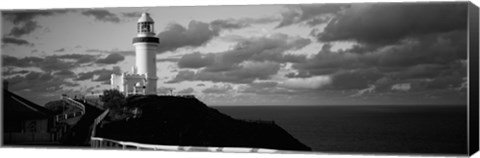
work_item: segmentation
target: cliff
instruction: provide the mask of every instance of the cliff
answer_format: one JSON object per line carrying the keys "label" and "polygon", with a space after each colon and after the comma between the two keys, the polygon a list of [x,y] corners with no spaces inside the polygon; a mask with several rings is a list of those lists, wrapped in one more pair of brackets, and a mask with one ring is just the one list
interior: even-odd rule
{"label": "cliff", "polygon": [[113,121],[104,124],[98,127],[96,136],[118,140],[152,144],[191,146],[243,147],[248,147],[278,149],[283,150],[312,150],[297,140],[280,127],[273,122],[257,121],[248,121],[235,119],[207,106],[196,98],[190,97],[160,96],[135,96],[127,98],[127,107],[141,111],[141,115]]}

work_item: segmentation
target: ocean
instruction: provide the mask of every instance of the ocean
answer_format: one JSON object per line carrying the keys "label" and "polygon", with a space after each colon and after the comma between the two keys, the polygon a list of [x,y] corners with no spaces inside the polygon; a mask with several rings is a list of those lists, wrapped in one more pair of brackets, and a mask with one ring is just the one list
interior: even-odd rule
{"label": "ocean", "polygon": [[340,106],[212,106],[217,110],[238,119],[251,120],[260,120],[273,121],[283,128],[299,141],[312,148],[313,151],[324,152],[334,152],[370,153],[417,154],[465,154],[467,151],[467,110],[466,105],[453,105],[449,106],[443,105],[394,106],[390,105],[366,106],[345,106]]}

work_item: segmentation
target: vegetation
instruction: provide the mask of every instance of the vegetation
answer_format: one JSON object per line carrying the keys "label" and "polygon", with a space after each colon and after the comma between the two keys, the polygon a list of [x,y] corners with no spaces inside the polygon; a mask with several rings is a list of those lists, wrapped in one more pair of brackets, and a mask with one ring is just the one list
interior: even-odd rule
{"label": "vegetation", "polygon": [[120,91],[113,89],[108,89],[110,90],[105,90],[103,91],[103,95],[100,96],[100,99],[103,103],[103,107],[106,109],[110,109],[110,111],[109,116],[111,120],[116,120],[125,118],[129,116],[128,108],[126,102],[126,97]]}
{"label": "vegetation", "polygon": [[199,100],[193,97],[166,96],[146,95],[141,95],[137,96],[129,96],[126,100],[129,109],[138,109],[141,114],[136,117],[132,117],[110,121],[97,128],[96,135],[101,137],[118,140],[152,144],[191,146],[208,146],[231,147],[247,147],[291,150],[300,150],[307,151],[312,149],[297,140],[286,131],[276,124],[272,122],[258,121],[246,121],[235,119],[222,113],[215,109],[209,107]]}

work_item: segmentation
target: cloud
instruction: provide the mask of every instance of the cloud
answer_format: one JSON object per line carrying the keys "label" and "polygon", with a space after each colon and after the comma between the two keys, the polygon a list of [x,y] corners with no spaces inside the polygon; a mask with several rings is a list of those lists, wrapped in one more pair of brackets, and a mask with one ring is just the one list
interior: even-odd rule
{"label": "cloud", "polygon": [[248,25],[255,24],[266,24],[276,22],[281,20],[280,18],[276,17],[263,17],[259,18],[241,18],[237,20],[241,23],[250,24]]}
{"label": "cloud", "polygon": [[397,83],[399,84],[392,85],[391,89],[393,90],[402,91],[408,91],[412,88],[411,87],[410,83]]}
{"label": "cloud", "polygon": [[[414,79],[427,79],[435,82],[426,83],[426,81],[418,82],[427,85],[433,85],[429,87],[437,87],[435,83],[437,79],[444,77],[446,73],[451,74],[455,71],[459,72],[463,72],[465,68],[458,62],[466,60],[466,38],[467,36],[465,31],[453,31],[449,32],[425,35],[419,36],[393,44],[387,45],[377,49],[368,51],[357,47],[342,50],[332,51],[330,44],[324,44],[323,49],[302,63],[295,63],[291,66],[299,72],[287,74],[287,77],[309,77],[319,75],[333,75],[336,88],[343,89],[362,89],[367,88],[369,84],[373,84],[378,79],[384,76],[388,77],[393,83],[388,83],[389,86],[399,83],[404,83]],[[353,72],[367,70],[374,70],[377,77],[369,78],[362,77],[362,74],[350,76],[342,77],[347,72]],[[391,88],[385,85],[376,85],[376,89],[386,90]],[[455,85],[465,74],[455,75]],[[419,89],[428,90],[428,86]],[[418,86],[412,84],[412,89]],[[338,79],[342,80],[345,79],[344,83]]]}
{"label": "cloud", "polygon": [[75,77],[75,73],[69,70],[60,70],[62,71],[58,71],[54,73],[53,74],[53,75],[62,77],[67,78]]}
{"label": "cloud", "polygon": [[280,64],[273,62],[252,62],[248,61],[241,64],[231,69],[225,71],[217,72],[211,72],[203,70],[199,71],[195,73],[195,72],[189,70],[185,70],[181,71],[177,74],[173,80],[166,82],[169,83],[175,83],[185,81],[206,81],[219,82],[242,83],[250,83],[258,79],[267,79],[271,76],[277,73],[280,68]]}
{"label": "cloud", "polygon": [[351,97],[356,97],[361,96],[367,94],[375,93],[376,86],[374,85],[369,85],[369,87],[364,89],[359,90],[358,92],[352,95],[349,96]]}
{"label": "cloud", "polygon": [[161,88],[157,88],[157,92],[163,94],[169,93],[175,89],[176,88],[166,87],[159,87]]}
{"label": "cloud", "polygon": [[32,46],[33,44],[25,40],[16,38],[7,37],[3,37],[2,40],[3,44],[8,44],[21,45]]}
{"label": "cloud", "polygon": [[289,50],[297,50],[302,48],[311,43],[309,39],[298,37],[293,37],[283,34],[274,34],[269,36],[257,37],[253,37],[239,43],[231,50],[219,53],[215,53],[215,62],[211,65],[207,66],[205,70],[212,72],[225,71],[233,68],[240,63],[246,61],[259,61],[257,62],[269,61],[282,63],[287,62],[301,62],[305,61],[305,56],[297,55],[288,55],[283,53]]}
{"label": "cloud", "polygon": [[86,52],[101,53],[112,54],[116,54],[114,53],[119,54],[125,56],[131,56],[135,55],[135,51],[131,50],[108,50],[92,49],[87,49]]}
{"label": "cloud", "polygon": [[215,20],[211,22],[210,21],[210,25],[213,30],[224,30],[239,29],[244,28],[249,26],[249,24],[245,23],[243,23],[239,21],[232,19],[218,19],[220,20]]}
{"label": "cloud", "polygon": [[74,81],[81,81],[90,79],[90,80],[98,82],[102,82],[109,81],[111,77],[112,74],[117,74],[118,76],[121,72],[121,71],[120,67],[116,66],[111,69],[112,70],[106,69],[100,69],[92,71],[85,72],[79,73],[77,78],[74,79]]}
{"label": "cloud", "polygon": [[238,90],[239,93],[250,93],[260,95],[274,94],[279,93],[279,87],[277,82],[269,81],[263,82],[255,82],[248,84],[244,86],[240,86],[240,87]]}
{"label": "cloud", "polygon": [[218,53],[201,53],[197,52],[182,56],[178,63],[179,68],[201,68],[201,70],[197,72],[189,71],[180,71],[174,79],[167,82],[172,83],[184,81],[191,81],[196,80],[218,82],[245,83],[250,83],[258,79],[267,79],[278,72],[280,68],[280,63],[291,62],[301,62],[306,60],[306,56],[290,55],[283,54],[289,50],[295,50],[300,49],[312,42],[310,40],[298,37],[293,37],[283,34],[274,34],[268,36],[251,38],[247,40],[240,42],[231,50]]}
{"label": "cloud", "polygon": [[385,3],[383,4],[354,4],[342,14],[329,22],[322,32],[317,35],[318,39],[323,42],[336,41],[353,40],[361,43],[383,45],[397,42],[402,39],[412,36],[423,35],[435,33],[447,32],[457,30],[466,30],[467,3],[411,3],[399,5],[394,3]]}
{"label": "cloud", "polygon": [[17,75],[11,78],[3,79],[9,82],[9,90],[15,92],[23,94],[31,94],[29,95],[22,95],[25,96],[34,97],[43,96],[47,94],[51,95],[59,91],[62,91],[63,87],[71,87],[78,86],[78,84],[67,81],[62,77],[55,76],[51,74],[53,73],[34,72],[33,71],[24,76]]}
{"label": "cloud", "polygon": [[290,78],[286,80],[279,84],[279,86],[291,89],[318,89],[328,85],[332,83],[332,78],[329,76],[313,76],[315,77],[303,78]]}
{"label": "cloud", "polygon": [[124,60],[126,58],[122,55],[117,53],[112,53],[114,54],[109,54],[107,57],[96,60],[96,63],[107,64],[115,64],[119,62]]}
{"label": "cloud", "polygon": [[324,16],[327,15],[332,14],[336,14],[339,12],[344,8],[348,7],[350,5],[346,4],[309,4],[307,5],[289,5],[287,11],[282,13],[282,20],[278,26],[275,28],[279,28],[287,26],[294,24],[305,22],[305,24],[312,26],[322,23],[326,22],[330,19]]}
{"label": "cloud", "polygon": [[194,52],[194,53],[187,54],[182,56],[178,61],[178,63],[177,63],[179,68],[200,68],[211,65],[213,64],[215,59],[214,54],[208,54],[204,55],[198,52]]}
{"label": "cloud", "polygon": [[100,10],[96,9],[98,10],[91,10],[83,11],[82,14],[86,16],[93,16],[96,20],[105,22],[109,22],[116,23],[120,22],[120,18],[116,15],[106,10]]}
{"label": "cloud", "polygon": [[27,21],[21,26],[14,27],[8,35],[10,35],[16,37],[20,37],[20,36],[28,34],[32,32],[39,27],[37,23],[33,21]]}
{"label": "cloud", "polygon": [[36,29],[40,27],[34,19],[40,16],[51,16],[56,14],[65,13],[73,10],[23,10],[21,11],[2,11],[4,17],[8,20],[12,21],[15,26],[15,28],[14,26],[9,34],[15,37],[19,37],[28,34],[32,32]]}
{"label": "cloud", "polygon": [[186,88],[188,89],[184,89],[177,92],[177,93],[184,94],[189,94],[194,92],[194,89],[192,88]]}
{"label": "cloud", "polygon": [[380,72],[380,71],[374,68],[371,68],[367,69],[355,70],[343,71],[337,72],[331,76],[332,78],[332,82],[331,84],[333,89],[341,90],[362,89],[366,88],[385,75]]}
{"label": "cloud", "polygon": [[159,58],[155,60],[158,62],[170,62],[177,63],[181,60],[178,58]]}
{"label": "cloud", "polygon": [[[195,47],[203,45],[210,40],[215,36],[218,36],[218,31],[213,30],[209,29],[210,25],[207,23],[196,21],[190,21],[186,28],[178,24],[169,24],[166,29],[158,34],[158,36],[162,42],[160,43],[159,52],[174,51],[179,48],[184,47]],[[167,40],[161,40],[163,39],[169,39]]]}
{"label": "cloud", "polygon": [[33,19],[38,16],[50,16],[55,14],[64,13],[71,11],[72,10],[16,10],[12,11],[2,11],[3,15],[7,18],[11,20],[15,24],[19,24],[19,23],[31,21]]}
{"label": "cloud", "polygon": [[64,52],[65,50],[65,48],[61,48],[59,49],[53,51],[55,52]]}
{"label": "cloud", "polygon": [[5,76],[15,75],[22,74],[26,74],[30,72],[31,71],[25,70],[21,70],[17,71],[9,69],[5,69],[7,70],[3,70],[2,75]]}
{"label": "cloud", "polygon": [[123,12],[125,13],[121,13],[124,17],[131,18],[140,18],[142,13],[143,12]]}
{"label": "cloud", "polygon": [[212,94],[212,93],[215,94],[224,94],[228,92],[233,89],[232,86],[227,84],[228,85],[220,86],[215,85],[209,88],[207,88],[202,91],[203,93]]}
{"label": "cloud", "polygon": [[[92,55],[80,54],[67,54],[63,55],[54,55],[46,56],[42,58],[38,57],[29,57],[19,58],[7,55],[3,55],[3,59],[2,60],[3,66],[20,67],[26,68],[27,67],[36,67],[41,69],[46,72],[58,71],[63,70],[68,70],[82,66],[84,64],[90,64],[96,60],[96,56]],[[69,60],[63,60],[67,58]]]}
{"label": "cloud", "polygon": [[[168,25],[164,31],[160,32],[157,36],[162,41],[160,44],[160,48],[158,52],[160,53],[168,51],[174,51],[179,48],[186,47],[195,47],[202,46],[215,37],[218,36],[221,31],[225,30],[240,29],[245,27],[250,26],[250,23],[261,23],[268,22],[269,18],[263,19],[242,19],[238,20],[232,19],[223,19],[215,20],[209,23],[202,22],[193,20],[185,27],[179,24],[173,23]],[[163,39],[169,39],[167,40],[162,40]]]}

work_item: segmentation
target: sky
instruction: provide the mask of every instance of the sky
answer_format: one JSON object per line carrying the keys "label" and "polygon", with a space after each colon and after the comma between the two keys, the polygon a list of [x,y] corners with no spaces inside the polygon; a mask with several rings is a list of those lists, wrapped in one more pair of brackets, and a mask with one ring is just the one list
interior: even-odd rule
{"label": "sky", "polygon": [[449,3],[370,3],[324,4],[258,5],[230,6],[165,7],[114,8],[31,10],[2,10],[2,79],[9,82],[9,90],[41,105],[59,98],[61,94],[83,94],[98,93],[109,88],[110,75],[130,71],[135,62],[134,49],[131,42],[136,35],[136,22],[142,12],[149,12],[155,23],[155,31],[160,39],[160,45],[157,56],[158,93],[166,93],[171,89],[178,94],[192,94],[208,105],[339,105],[466,104],[467,94],[467,2]]}

